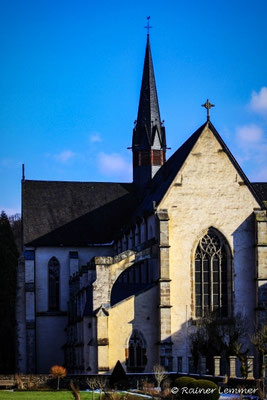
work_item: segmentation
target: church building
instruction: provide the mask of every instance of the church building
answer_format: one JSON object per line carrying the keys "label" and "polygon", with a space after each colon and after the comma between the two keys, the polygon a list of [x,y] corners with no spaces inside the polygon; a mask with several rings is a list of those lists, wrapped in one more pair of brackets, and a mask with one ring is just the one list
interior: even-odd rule
{"label": "church building", "polygon": [[160,363],[169,371],[189,372],[192,360],[190,341],[190,334],[198,319],[213,311],[223,322],[240,312],[249,321],[248,338],[262,318],[267,300],[267,183],[251,183],[242,170],[210,120],[209,109],[212,105],[207,101],[205,105],[208,113],[207,119],[167,161],[165,128],[161,119],[148,34],[138,112],[132,136],[133,183],[116,183],[22,180],[22,210],[24,251],[18,266],[17,317],[17,370],[26,373],[48,373],[52,365],[65,365],[70,374],[110,374],[119,360],[127,373],[153,372],[153,366]]}

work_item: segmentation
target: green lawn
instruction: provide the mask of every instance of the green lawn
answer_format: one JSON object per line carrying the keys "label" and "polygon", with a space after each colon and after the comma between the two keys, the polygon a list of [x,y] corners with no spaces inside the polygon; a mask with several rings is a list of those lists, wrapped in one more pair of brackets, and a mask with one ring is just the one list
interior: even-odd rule
{"label": "green lawn", "polygon": [[[0,391],[0,400],[74,400],[74,398],[70,391],[49,392],[39,391],[28,391],[23,392]],[[90,393],[81,393],[81,399],[84,400],[92,400],[92,394]],[[99,395],[95,394],[94,396],[94,400],[98,400]]]}
{"label": "green lawn", "polygon": [[[0,400],[74,400],[74,397],[70,391],[53,391],[49,392],[43,391],[14,391],[16,392],[0,390]],[[99,400],[99,394],[94,392],[94,399],[91,392],[85,393],[87,392],[80,392],[81,400]],[[144,397],[140,397],[137,395],[131,394],[127,396],[129,400],[146,400]],[[104,400],[104,395],[102,397]]]}

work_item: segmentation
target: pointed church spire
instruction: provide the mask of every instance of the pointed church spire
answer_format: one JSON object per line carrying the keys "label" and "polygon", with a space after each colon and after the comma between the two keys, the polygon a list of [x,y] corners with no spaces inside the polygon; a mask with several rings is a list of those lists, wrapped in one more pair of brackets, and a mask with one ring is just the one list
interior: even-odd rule
{"label": "pointed church spire", "polygon": [[[142,81],[139,104],[137,121],[136,125],[137,131],[140,135],[135,135],[135,142],[139,143],[133,143],[143,146],[152,145],[153,139],[153,128],[157,127],[159,133],[161,129],[161,124],[160,115],[157,92],[152,59],[149,37],[147,34],[147,41],[144,64]],[[144,127],[146,131],[146,134],[143,134]]]}
{"label": "pointed church spire", "polygon": [[147,39],[144,64],[142,82],[139,103],[138,114],[136,124],[133,133],[132,147],[133,155],[133,168],[134,182],[143,189],[146,185],[153,177],[160,167],[165,161],[166,146],[165,129],[162,124],[161,120],[155,79],[151,52],[149,34],[147,34]]}

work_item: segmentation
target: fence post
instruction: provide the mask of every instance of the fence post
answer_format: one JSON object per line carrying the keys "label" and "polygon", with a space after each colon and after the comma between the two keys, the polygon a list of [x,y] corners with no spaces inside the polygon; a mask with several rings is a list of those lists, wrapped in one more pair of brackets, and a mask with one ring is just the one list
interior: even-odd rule
{"label": "fence post", "polygon": [[212,357],[214,358],[214,376],[220,376],[220,368],[221,356],[216,356]]}
{"label": "fence post", "polygon": [[238,357],[234,356],[230,356],[229,358],[230,364],[230,378],[236,378],[236,358]]}
{"label": "fence post", "polygon": [[247,365],[248,377],[246,378],[250,379],[254,379],[253,368],[254,370],[254,356],[247,356]]}

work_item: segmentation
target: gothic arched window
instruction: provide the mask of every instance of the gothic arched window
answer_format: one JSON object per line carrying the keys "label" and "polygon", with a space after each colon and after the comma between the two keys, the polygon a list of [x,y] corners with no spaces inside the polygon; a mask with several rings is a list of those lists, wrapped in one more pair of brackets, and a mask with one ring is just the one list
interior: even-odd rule
{"label": "gothic arched window", "polygon": [[195,257],[195,313],[196,317],[202,317],[211,312],[215,312],[222,317],[227,317],[229,308],[228,306],[229,300],[229,286],[231,281],[230,272],[230,254],[228,246],[225,240],[213,229],[209,229],[199,242],[196,250]]}
{"label": "gothic arched window", "polygon": [[59,288],[60,270],[60,266],[59,262],[56,257],[52,257],[49,261],[48,266],[48,289],[49,309],[50,311],[57,310],[59,310]]}
{"label": "gothic arched window", "polygon": [[145,341],[141,333],[135,330],[132,334],[129,340],[128,347],[126,351],[126,358],[127,370],[131,372],[142,372],[144,369],[147,361],[146,356],[146,348]]}

